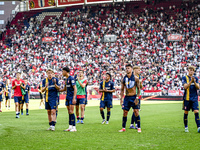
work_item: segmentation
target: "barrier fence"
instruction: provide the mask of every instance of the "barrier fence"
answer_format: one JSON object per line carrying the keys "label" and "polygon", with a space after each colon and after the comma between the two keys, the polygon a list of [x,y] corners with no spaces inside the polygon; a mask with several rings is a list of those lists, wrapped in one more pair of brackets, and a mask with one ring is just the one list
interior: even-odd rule
{"label": "barrier fence", "polygon": [[[161,90],[141,90],[142,99],[145,100],[173,100],[178,101],[182,100],[184,91],[182,90],[168,90],[167,93],[166,93]],[[87,99],[90,100],[100,100],[101,96],[101,92],[99,92],[99,87],[97,86],[88,86],[87,89]],[[119,100],[121,97],[121,88],[122,87],[118,86],[114,88],[117,90],[113,93],[113,99],[115,100]],[[31,95],[30,93],[31,99],[40,99],[40,97],[39,93],[37,89],[31,89]],[[65,93],[60,93],[60,99],[63,100],[67,97],[66,96]]]}

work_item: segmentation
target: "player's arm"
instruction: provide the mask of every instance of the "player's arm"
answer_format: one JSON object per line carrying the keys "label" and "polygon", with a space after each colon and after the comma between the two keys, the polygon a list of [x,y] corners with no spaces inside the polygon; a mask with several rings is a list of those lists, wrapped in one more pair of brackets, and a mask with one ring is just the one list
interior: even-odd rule
{"label": "player's arm", "polygon": [[121,95],[120,104],[121,106],[123,102],[124,92],[124,83],[122,79],[121,84]]}
{"label": "player's arm", "polygon": [[194,83],[197,90],[199,89],[198,77],[196,80],[193,76],[194,80]]}
{"label": "player's arm", "polygon": [[76,98],[77,90],[76,85],[73,85],[74,91],[73,99],[72,103],[75,104],[76,104]]}
{"label": "player's arm", "polygon": [[101,89],[99,89],[99,92],[105,92],[105,90]]}
{"label": "player's arm", "polygon": [[84,84],[85,80],[82,84],[79,79],[80,78],[77,78],[79,83],[82,88],[84,88],[86,86],[87,82],[85,83]]}
{"label": "player's arm", "polygon": [[111,92],[111,93],[115,92],[115,89],[111,90],[107,90],[106,88],[105,92]]}
{"label": "player's arm", "polygon": [[182,81],[184,86],[184,90],[185,89],[189,88],[193,81],[194,81],[193,77],[189,83],[187,83],[185,78],[183,77]]}
{"label": "player's arm", "polygon": [[30,100],[30,91],[28,91],[28,96]]}
{"label": "player's arm", "polygon": [[140,81],[140,89],[144,88],[143,87],[142,83],[142,79],[138,80]]}
{"label": "player's arm", "polygon": [[135,104],[137,105],[139,101],[138,101],[140,94],[140,83],[139,78],[136,77],[135,79],[136,83],[137,90],[138,90],[136,99],[135,100]]}
{"label": "player's arm", "polygon": [[55,87],[59,92],[60,88],[58,85],[58,80],[54,79],[54,83]]}
{"label": "player's arm", "polygon": [[24,83],[21,83],[20,86],[25,90],[26,87],[22,84]]}
{"label": "player's arm", "polygon": [[12,89],[15,89],[17,84],[15,83],[17,82],[13,82],[12,85]]}
{"label": "player's arm", "polygon": [[61,92],[65,92],[67,89],[66,88],[66,84],[62,90],[61,88],[57,91]]}
{"label": "player's arm", "polygon": [[102,82],[100,83],[99,92],[105,92],[105,90],[104,90],[102,85],[103,83]]}
{"label": "player's arm", "polygon": [[39,89],[41,88],[39,84],[38,91],[38,92],[42,93],[43,92]]}
{"label": "player's arm", "polygon": [[109,90],[105,89],[105,92],[110,92],[111,93],[115,92],[114,83],[112,83],[111,86],[111,90]]}
{"label": "player's arm", "polygon": [[0,93],[1,96],[4,92],[4,87]]}
{"label": "player's arm", "polygon": [[47,86],[48,88],[49,83],[47,83],[49,82],[45,83],[45,80],[43,80],[42,87],[42,92],[46,91]]}

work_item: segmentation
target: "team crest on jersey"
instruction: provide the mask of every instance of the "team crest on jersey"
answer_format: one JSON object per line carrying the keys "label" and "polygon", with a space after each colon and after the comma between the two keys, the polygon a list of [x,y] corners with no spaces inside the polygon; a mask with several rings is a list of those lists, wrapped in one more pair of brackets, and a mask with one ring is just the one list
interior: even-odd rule
{"label": "team crest on jersey", "polygon": [[110,86],[110,83],[107,85]]}
{"label": "team crest on jersey", "polygon": [[72,83],[74,83],[74,80],[72,80]]}
{"label": "team crest on jersey", "polygon": [[31,8],[35,8],[35,4],[34,1],[30,1],[30,6]]}

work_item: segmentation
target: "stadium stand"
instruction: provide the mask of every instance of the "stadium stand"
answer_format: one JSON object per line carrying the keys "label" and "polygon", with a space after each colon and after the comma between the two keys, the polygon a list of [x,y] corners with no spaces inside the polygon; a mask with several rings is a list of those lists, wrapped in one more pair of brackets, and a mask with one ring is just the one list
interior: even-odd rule
{"label": "stadium stand", "polygon": [[[200,50],[199,38],[200,26],[200,6],[195,2],[182,2],[175,0],[164,2],[149,5],[144,2],[131,2],[122,4],[118,3],[114,5],[110,5],[87,6],[84,8],[79,6],[73,7],[68,7],[63,10],[56,10],[52,11],[44,10],[30,11],[26,13],[18,13],[11,23],[6,26],[6,30],[2,34],[2,41],[4,41],[0,49],[0,71],[4,78],[13,78],[16,70],[23,70],[23,77],[28,77],[33,88],[37,87],[38,83],[46,76],[45,70],[50,67],[56,70],[58,78],[61,78],[61,73],[62,67],[68,65],[72,68],[71,75],[73,75],[80,69],[84,69],[90,85],[97,85],[102,80],[104,72],[109,71],[114,79],[115,85],[119,85],[125,71],[124,67],[126,63],[130,63],[141,66],[144,89],[150,90],[154,89],[171,90],[177,90],[181,88],[182,84],[180,79],[187,73],[187,65],[193,65],[197,67],[196,75],[199,77],[200,69],[200,58],[199,54]],[[182,41],[171,42],[167,40],[167,36],[171,34],[182,34]],[[114,42],[103,42],[105,35],[116,35],[118,39]],[[41,39],[48,37],[50,42]]]}

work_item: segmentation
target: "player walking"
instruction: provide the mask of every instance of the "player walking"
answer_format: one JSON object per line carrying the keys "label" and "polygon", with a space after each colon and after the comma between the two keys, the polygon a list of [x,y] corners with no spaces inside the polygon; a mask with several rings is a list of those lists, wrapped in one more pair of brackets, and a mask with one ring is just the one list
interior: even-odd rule
{"label": "player walking", "polygon": [[16,118],[19,118],[20,110],[20,105],[22,102],[22,95],[23,97],[21,89],[22,88],[22,84],[24,84],[24,82],[21,78],[21,74],[22,73],[18,72],[17,71],[16,78],[17,79],[13,80],[12,85],[12,89],[14,89],[14,100],[15,104]]}
{"label": "player walking", "polygon": [[[138,101],[139,99],[138,109],[134,109],[133,112],[132,116],[131,121],[130,129],[138,129],[137,123],[138,121],[137,122],[135,114],[138,114],[139,115],[140,104],[141,96],[141,91],[140,94]],[[140,74],[141,70],[139,66],[135,66],[133,67],[134,75],[139,78],[140,82],[140,88],[142,88],[142,79],[140,78]],[[136,95],[138,93],[138,89],[136,87]],[[138,117],[140,120],[140,116]],[[135,126],[134,128],[134,124],[135,122]]]}
{"label": "player walking", "polygon": [[6,99],[5,103],[6,109],[7,107],[10,111],[10,103],[12,95],[12,84],[11,86],[10,81],[11,80],[7,79],[5,89],[5,95]]}
{"label": "player walking", "polygon": [[75,81],[73,77],[71,76],[70,75],[70,69],[68,67],[64,67],[62,72],[63,76],[67,78],[66,82],[65,83],[65,87],[59,91],[62,92],[67,91],[66,102],[66,106],[68,111],[69,117],[69,128],[63,131],[65,131],[76,132],[77,130],[76,129],[76,125],[74,111],[74,106],[76,103],[76,98],[77,90]]}
{"label": "player walking", "polygon": [[[110,115],[111,115],[110,109],[113,107],[112,102],[113,97],[112,93],[116,91],[115,90],[114,84],[111,80],[111,75],[110,73],[106,73],[106,77],[104,81],[100,83],[100,85],[99,92],[103,92],[102,93],[100,104],[100,112],[103,120],[102,123],[103,125],[106,121],[106,124],[109,124]],[[106,108],[104,107],[107,107],[107,120],[105,121],[104,111],[102,111]]]}
{"label": "player walking", "polygon": [[[85,103],[86,99],[86,89],[87,81],[88,80],[84,79],[84,71],[82,70],[79,71],[79,77],[78,75],[76,83],[77,91],[77,98],[76,105],[76,109],[77,123],[79,123],[81,122],[81,124],[85,123],[83,122],[84,118],[85,105],[86,101]],[[79,106],[80,104],[81,112],[81,121],[80,122],[79,112]]]}
{"label": "player walking", "polygon": [[43,89],[42,87],[42,92],[46,91],[45,92],[45,109],[47,110],[49,123],[50,127],[46,130],[50,130],[55,131],[56,117],[57,100],[57,92],[59,91],[60,87],[58,85],[58,79],[57,79],[53,77],[52,76],[53,71],[52,69],[48,69],[47,72],[47,76],[48,76],[47,78],[43,80],[42,85]]}
{"label": "player walking", "polygon": [[26,79],[24,80],[25,82],[24,86],[23,84],[22,87],[25,91],[25,93],[27,94],[23,95],[22,99],[21,110],[21,115],[23,115],[23,106],[25,102],[26,104],[26,115],[29,115],[28,111],[29,113],[29,105],[30,91],[30,86],[28,84],[28,80]]}
{"label": "player walking", "polygon": [[42,91],[42,81],[39,85],[38,89],[40,96],[40,100],[41,98],[39,109],[42,109],[42,104],[45,105],[44,100],[44,95],[43,97],[44,93]]}

